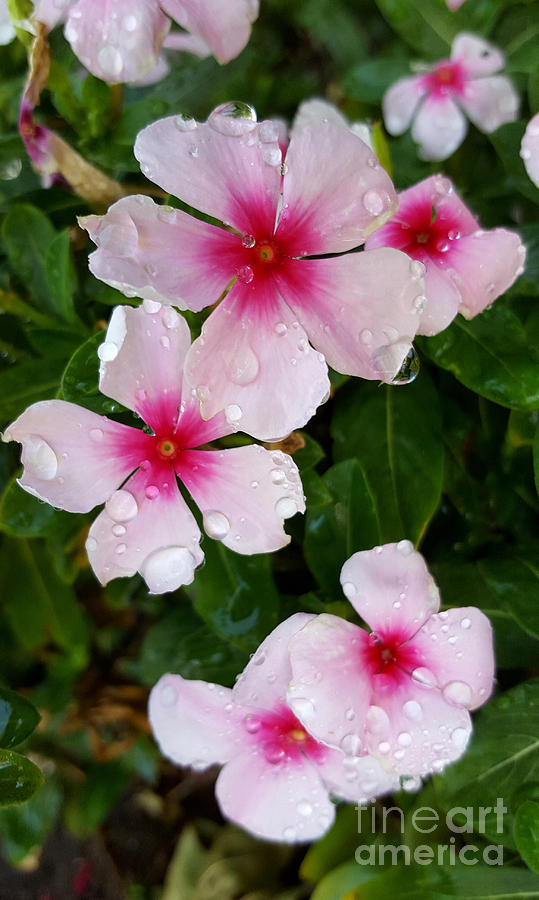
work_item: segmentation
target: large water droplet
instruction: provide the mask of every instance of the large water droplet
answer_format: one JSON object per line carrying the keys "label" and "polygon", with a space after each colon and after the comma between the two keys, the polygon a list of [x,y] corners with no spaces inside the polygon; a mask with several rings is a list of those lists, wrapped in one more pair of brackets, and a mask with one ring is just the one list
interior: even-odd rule
{"label": "large water droplet", "polygon": [[97,350],[97,354],[100,360],[104,362],[109,362],[113,360],[117,357],[119,350],[118,346],[114,342],[110,341],[105,341],[99,346]]}
{"label": "large water droplet", "polygon": [[269,143],[278,141],[279,137],[279,132],[277,124],[270,120],[265,120],[258,126],[258,136],[261,143]]}
{"label": "large water droplet", "polygon": [[185,114],[181,114],[174,117],[174,124],[177,129],[181,132],[193,131],[197,128],[197,124],[196,120],[192,117]]}
{"label": "large water droplet", "polygon": [[224,539],[230,531],[230,523],[227,517],[222,513],[218,511],[208,511],[203,513],[203,525],[205,530],[209,537],[218,540]]}
{"label": "large water droplet", "polygon": [[282,469],[272,469],[270,472],[270,478],[273,483],[278,485],[283,484],[286,480],[286,472]]}
{"label": "large water droplet", "polygon": [[366,718],[366,726],[371,733],[378,734],[387,730],[390,724],[389,718],[384,709],[376,705],[371,705],[367,711]]}
{"label": "large water droplet", "polygon": [[241,101],[231,101],[220,105],[211,112],[208,118],[208,124],[216,131],[225,135],[239,137],[248,133],[256,127],[257,121],[257,117],[255,109],[248,104]]}
{"label": "large water droplet", "polygon": [[151,593],[162,593],[174,590],[192,581],[195,564],[194,557],[186,547],[178,546],[170,546],[152,552],[145,560],[141,572]]}
{"label": "large water droplet", "polygon": [[411,555],[414,551],[414,546],[410,540],[405,539],[398,542],[396,546],[396,550],[402,555],[406,557]]}
{"label": "large water droplet", "polygon": [[378,191],[372,190],[368,190],[363,196],[363,204],[367,212],[375,216],[380,215],[386,207],[386,199]]}
{"label": "large water droplet", "polygon": [[469,740],[471,732],[464,728],[455,728],[451,733],[451,738],[454,744],[458,750],[463,751],[465,748]]}
{"label": "large water droplet", "polygon": [[352,582],[344,582],[342,586],[343,591],[346,596],[350,599],[357,593],[357,589],[356,585]]}
{"label": "large water droplet", "polygon": [[276,765],[282,762],[285,758],[285,751],[279,745],[271,744],[264,748],[264,755],[267,761],[268,762],[273,765]]}
{"label": "large water droplet", "polygon": [[98,51],[97,60],[99,65],[105,74],[114,78],[120,75],[123,69],[124,65],[122,56],[118,49],[110,45],[105,45]]}
{"label": "large water droplet", "polygon": [[297,809],[298,814],[304,817],[308,817],[312,815],[313,811],[312,805],[306,800],[301,800],[297,805],[296,809]]}
{"label": "large water droplet", "polygon": [[409,732],[402,732],[398,734],[397,740],[398,744],[402,747],[406,747],[410,746],[412,742],[412,738]]}
{"label": "large water droplet", "polygon": [[244,719],[244,725],[247,732],[251,734],[255,734],[260,730],[261,726],[261,720],[258,716],[251,714],[247,714]]}
{"label": "large water droplet", "polygon": [[239,385],[246,385],[252,383],[257,378],[259,371],[259,361],[253,350],[248,345],[244,345],[240,351],[236,352],[227,366],[230,378],[233,382]]}
{"label": "large water droplet", "polygon": [[271,146],[266,146],[262,148],[261,154],[264,163],[269,166],[273,167],[280,166],[282,161],[282,154],[280,148]]}
{"label": "large water droplet", "polygon": [[301,720],[309,720],[313,718],[315,714],[315,708],[313,702],[307,698],[299,697],[295,697],[290,700],[290,705],[293,711],[298,717]]}
{"label": "large water droplet", "polygon": [[245,248],[250,249],[254,247],[256,243],[256,239],[253,235],[249,233],[245,233],[242,237],[242,244]]}
{"label": "large water droplet", "polygon": [[418,667],[412,671],[412,679],[418,683],[428,687],[432,687],[436,685],[437,681],[435,675],[428,668],[424,667]]}
{"label": "large water droplet", "polygon": [[241,283],[248,284],[252,282],[254,278],[254,272],[251,266],[247,265],[239,266],[236,271],[236,275],[238,279]]}
{"label": "large water droplet", "polygon": [[234,425],[240,420],[243,414],[241,407],[236,404],[229,404],[225,409],[225,417],[228,423]]}
{"label": "large water droplet", "polygon": [[290,518],[297,513],[297,505],[294,499],[290,497],[283,497],[278,500],[275,505],[276,514],[284,519]]}
{"label": "large water droplet", "polygon": [[137,515],[138,511],[138,506],[135,498],[132,493],[124,489],[120,489],[113,494],[107,501],[105,505],[106,510],[111,518],[116,522],[122,522],[129,521]]}
{"label": "large water droplet", "polygon": [[[161,303],[157,301],[149,299],[144,299],[142,305],[143,310],[149,315],[156,315],[161,309]],[[156,270],[152,269],[153,276],[156,274]]]}
{"label": "large water droplet", "polygon": [[159,495],[160,491],[158,486],[153,484],[149,484],[145,489],[145,495],[147,499],[152,500],[156,499]]}
{"label": "large water droplet", "polygon": [[472,623],[470,619],[468,618],[463,618],[460,623],[461,627],[465,630],[467,630],[471,628]]}
{"label": "large water droplet", "polygon": [[51,446],[45,441],[37,435],[29,435],[24,439],[21,457],[21,459],[27,473],[39,479],[46,481],[50,481],[56,476],[58,468],[58,459]]}
{"label": "large water droplet", "polygon": [[422,786],[422,780],[420,776],[405,776],[401,778],[401,786],[403,790],[407,792],[414,793],[420,790]]}
{"label": "large water droplet", "polygon": [[460,681],[450,681],[443,689],[443,695],[445,700],[452,704],[467,707],[472,703],[472,689],[467,683]]}
{"label": "large water droplet", "polygon": [[403,708],[404,715],[411,721],[417,722],[421,720],[423,716],[423,712],[420,703],[414,700],[409,700],[404,703]]}
{"label": "large water droplet", "polygon": [[405,385],[413,382],[419,373],[420,365],[419,357],[414,347],[411,346],[402,363],[396,375],[392,378],[390,383],[393,385]]}
{"label": "large water droplet", "polygon": [[360,753],[362,748],[362,742],[360,738],[357,734],[350,733],[345,735],[340,742],[340,747],[347,756],[357,757]]}
{"label": "large water droplet", "polygon": [[89,536],[86,541],[85,548],[88,554],[93,553],[97,548],[97,541],[93,536]]}

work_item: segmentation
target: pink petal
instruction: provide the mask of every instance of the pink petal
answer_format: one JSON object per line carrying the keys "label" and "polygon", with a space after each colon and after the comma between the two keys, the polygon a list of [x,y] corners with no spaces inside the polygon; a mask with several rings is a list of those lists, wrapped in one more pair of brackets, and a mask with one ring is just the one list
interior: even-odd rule
{"label": "pink petal", "polygon": [[[154,84],[164,78],[169,73],[169,66],[165,55],[162,52],[154,66],[148,69],[145,74],[130,83],[136,86],[142,86]],[[164,47],[165,42],[163,42]]]}
{"label": "pink petal", "polygon": [[426,304],[421,317],[418,333],[431,336],[442,331],[451,323],[458,312],[461,302],[461,294],[449,271],[441,268],[431,261],[426,261],[425,290]]}
{"label": "pink petal", "polygon": [[[182,116],[171,116],[149,125],[137,135],[134,152],[141,165],[142,172],[165,190],[197,209],[237,228],[240,232],[267,235],[273,235],[281,181],[280,166],[265,164],[263,157],[266,148],[274,145],[259,141],[259,128],[253,123],[246,122],[246,128],[254,127],[237,136],[221,133],[207,123],[200,123],[193,128]],[[227,123],[226,115],[216,119]]]}
{"label": "pink petal", "polygon": [[287,243],[290,256],[303,256],[349,250],[361,244],[369,234],[390,217],[397,207],[396,195],[390,178],[374,156],[370,148],[349,131],[328,121],[293,131],[286,158],[287,171],[283,181],[283,205],[276,236]]}
{"label": "pink petal", "polygon": [[248,555],[274,551],[291,542],[283,527],[284,519],[306,510],[298,469],[289,456],[280,452],[271,452],[257,445],[251,445],[218,452],[192,450],[183,452],[175,469],[203,514],[205,529],[208,535],[236,552]]}
{"label": "pink petal", "polygon": [[123,485],[122,489],[111,496],[105,508],[92,525],[86,545],[91,566],[100,582],[104,584],[117,577],[128,577],[140,572],[152,594],[164,593],[193,582],[195,569],[204,559],[199,544],[201,535],[195,520],[179,492],[172,467],[168,466],[159,471],[153,467],[141,468]]}
{"label": "pink petal", "polygon": [[188,52],[201,58],[205,58],[211,55],[211,50],[203,39],[197,35],[191,34],[184,32],[172,32],[166,37],[163,43],[163,48],[165,49]]}
{"label": "pink petal", "polygon": [[190,343],[189,329],[184,319],[170,307],[164,307],[153,301],[144,301],[144,305],[137,309],[125,305],[116,307],[111,317],[104,343],[100,345],[98,352],[101,361],[99,385],[101,392],[137,412],[157,433],[161,431],[170,433],[176,423],[181,395],[183,366]]}
{"label": "pink petal", "polygon": [[494,674],[494,661],[492,628],[487,617],[475,607],[460,607],[432,615],[413,639],[414,648],[422,654],[424,667],[433,672],[447,702],[470,709],[474,709],[486,702],[492,691]]}
{"label": "pink petal", "polygon": [[321,98],[313,98],[301,102],[294,117],[293,128],[293,134],[306,127],[316,126],[328,120],[333,125],[349,130],[350,126],[346,118],[338,109],[335,105]]}
{"label": "pink petal", "polygon": [[322,614],[316,617],[291,638],[289,646],[292,677],[287,695],[288,702],[294,713],[306,728],[317,740],[355,755],[361,748],[361,741],[356,748],[357,736],[363,736],[364,720],[369,703],[371,688],[370,681],[364,671],[362,651],[369,637],[361,628],[333,615]]}
{"label": "pink petal", "polygon": [[25,490],[59,508],[72,512],[86,512],[104,501],[146,455],[151,438],[142,431],[109,420],[77,405],[59,400],[47,400],[32,405],[7,427],[3,435],[3,441],[17,440],[23,444],[22,459],[24,470],[19,482]]}
{"label": "pink petal", "polygon": [[224,408],[228,423],[262,440],[277,440],[289,434],[293,429],[303,427],[328,394],[330,386],[324,359],[309,346],[305,332],[281,297],[272,280],[254,280],[252,286],[238,283],[204,323],[201,336],[194,342],[186,360],[185,372],[188,383],[196,389],[201,401],[202,416],[209,418]]}
{"label": "pink petal", "polygon": [[466,85],[464,94],[460,99],[461,104],[474,124],[483,131],[489,133],[495,130],[503,124],[514,121],[517,117],[519,105],[519,97],[508,78],[501,75],[470,80]]}
{"label": "pink petal", "polygon": [[528,175],[535,185],[539,188],[539,112],[529,121],[521,145],[520,155],[522,158]]}
{"label": "pink petal", "polygon": [[384,96],[382,105],[383,109],[384,124],[388,132],[393,135],[401,135],[409,128],[421,98],[425,95],[426,89],[421,76],[414,76],[400,79],[388,89]]}
{"label": "pink petal", "polygon": [[248,706],[270,710],[285,702],[286,691],[292,672],[289,659],[289,640],[316,616],[305,613],[296,613],[277,626],[259,647],[243,672],[238,678],[233,689],[233,701],[242,706]]}
{"label": "pink petal", "polygon": [[[371,756],[346,754],[339,750],[333,750],[326,748],[323,760],[318,766],[318,770],[324,784],[331,794],[350,802],[363,803],[387,793],[396,791],[400,789],[400,778],[393,773],[386,770],[377,759]],[[351,747],[355,741],[359,749],[360,744],[353,734],[347,742]]]}
{"label": "pink petal", "polygon": [[152,689],[149,700],[149,718],[155,738],[163,755],[178,765],[191,766],[198,770],[217,763],[225,763],[237,752],[244,734],[241,722],[245,711],[234,707],[231,689],[200,681],[187,680],[178,675],[167,674],[162,677]]}
{"label": "pink petal", "polygon": [[170,23],[157,4],[148,0],[115,0],[113,5],[106,0],[80,0],[70,9],[65,28],[65,35],[77,56],[90,72],[111,84],[138,81],[157,64],[162,42],[170,27]]}
{"label": "pink petal", "polygon": [[446,0],[447,5],[450,10],[454,11],[460,8],[460,6],[466,1],[464,0]]}
{"label": "pink petal", "polygon": [[442,160],[448,158],[460,145],[464,139],[467,129],[467,122],[461,111],[450,96],[431,95],[425,99],[420,108],[412,126],[412,137],[420,146],[420,155],[427,160]]}
{"label": "pink petal", "polygon": [[79,224],[86,229],[98,249],[89,256],[89,268],[95,276],[130,297],[135,296],[198,311],[216,302],[235,273],[235,265],[229,263],[227,253],[239,245],[238,238],[171,207],[160,206],[146,196],[138,195],[123,198],[112,205],[104,216],[93,215],[79,219]]}
{"label": "pink petal", "polygon": [[411,542],[404,540],[397,543],[391,543],[366,551],[356,553],[346,561],[341,571],[340,580],[345,594],[359,614],[372,630],[382,635],[399,633],[401,643],[414,635],[423,624],[439,608],[439,592],[421,554],[415,551]]}
{"label": "pink petal", "polygon": [[6,0],[2,0],[0,3],[0,45],[5,45],[11,42],[15,36],[15,31],[12,24],[8,8],[7,9]]}
{"label": "pink petal", "polygon": [[517,234],[503,229],[496,229],[492,231],[479,231],[460,240],[458,250],[452,260],[453,267],[457,275],[462,304],[459,311],[467,318],[472,318],[482,311],[511,286],[523,271],[526,254],[525,247]]}
{"label": "pink petal", "polygon": [[505,63],[504,55],[499,49],[482,38],[474,34],[463,32],[456,36],[453,42],[451,53],[451,59],[464,63],[468,74],[475,77],[490,75],[502,69]]}
{"label": "pink petal", "polygon": [[286,764],[270,764],[259,750],[254,749],[236,757],[226,764],[218,777],[216,785],[216,796],[224,816],[260,838],[286,843],[314,841],[327,831],[334,819],[334,806],[315,766],[306,759]]}
{"label": "pink petal", "polygon": [[435,687],[425,687],[409,679],[396,692],[378,697],[374,696],[366,721],[366,743],[369,753],[375,757],[391,772],[402,775],[426,775],[432,772],[440,772],[449,763],[462,755],[472,730],[469,713],[464,709],[446,702],[441,692]]}
{"label": "pink petal", "polygon": [[399,369],[419,326],[424,291],[422,279],[408,257],[399,251],[387,248],[326,259],[291,261],[283,275],[275,275],[281,292],[305,329],[313,345],[324,354],[329,365],[337,371],[370,379],[390,381]]}
{"label": "pink petal", "polygon": [[226,63],[235,58],[247,44],[251,33],[251,26],[258,16],[258,0],[228,0],[224,3],[220,0],[160,0],[162,8],[180,25],[188,31],[200,36],[211,49],[212,53],[220,63]]}
{"label": "pink petal", "polygon": [[33,18],[46,25],[49,30],[52,30],[66,15],[70,7],[74,4],[75,0],[35,0],[34,5]]}

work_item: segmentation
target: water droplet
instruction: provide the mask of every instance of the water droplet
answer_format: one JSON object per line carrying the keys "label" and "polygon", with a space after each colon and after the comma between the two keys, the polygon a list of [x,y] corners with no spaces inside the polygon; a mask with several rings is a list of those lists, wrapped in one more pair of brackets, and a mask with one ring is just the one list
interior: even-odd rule
{"label": "water droplet", "polygon": [[123,536],[126,532],[127,531],[126,527],[120,524],[115,524],[112,528],[112,534],[117,537],[119,537]]}
{"label": "water droplet", "polygon": [[248,284],[252,282],[254,278],[254,272],[251,266],[247,265],[238,267],[236,271],[236,275],[239,281],[245,284]]}
{"label": "water droplet", "polygon": [[275,510],[278,516],[284,519],[287,519],[295,515],[297,511],[297,505],[295,501],[292,497],[282,497],[275,503]]}
{"label": "water droplet", "polygon": [[406,557],[410,556],[414,551],[414,546],[410,540],[400,540],[396,546],[396,550],[402,555]]}
{"label": "water droplet", "polygon": [[453,186],[451,182],[448,178],[442,177],[437,177],[435,180],[435,189],[439,194],[446,195],[450,194],[453,190]]}
{"label": "water droplet", "polygon": [[108,362],[112,361],[117,357],[119,350],[118,346],[111,341],[105,341],[99,346],[97,350],[97,354],[99,358],[102,362]]}
{"label": "water droplet", "polygon": [[86,541],[85,546],[87,552],[89,553],[93,553],[97,548],[97,542],[94,537],[90,536],[89,536]]}
{"label": "water droplet", "polygon": [[261,143],[270,143],[278,141],[279,137],[278,125],[270,120],[266,120],[259,124],[258,131],[258,136]]}
{"label": "water droplet", "polygon": [[282,161],[282,155],[281,151],[279,147],[274,147],[266,146],[262,148],[261,154],[263,161],[266,165],[273,167],[279,166]]}
{"label": "water droplet", "polygon": [[126,551],[127,547],[128,546],[124,543],[119,543],[121,544],[118,544],[115,550],[116,554],[121,555]]}
{"label": "water droplet", "polygon": [[122,522],[129,521],[135,517],[138,512],[138,508],[136,500],[132,493],[124,489],[120,489],[114,493],[107,501],[105,505],[106,510],[111,518],[116,522]]}
{"label": "water droplet", "polygon": [[405,776],[401,778],[401,788],[407,792],[414,793],[420,790],[422,786],[422,780],[420,776]]}
{"label": "water droplet", "polygon": [[[142,305],[143,311],[149,315],[156,315],[161,309],[161,303],[150,299],[144,299]],[[153,274],[156,275],[156,270],[152,269]]]}
{"label": "water droplet", "polygon": [[455,728],[451,733],[451,738],[458,750],[463,751],[467,745],[471,732],[464,728]]}
{"label": "water droplet", "polygon": [[259,717],[252,714],[247,714],[244,719],[244,726],[248,733],[253,734],[257,733],[260,729],[261,725],[261,721]]}
{"label": "water droplet", "polygon": [[242,236],[242,244],[246,249],[251,249],[255,246],[256,242],[255,238],[252,234],[246,233]]}
{"label": "water droplet", "polygon": [[21,459],[27,473],[39,479],[46,481],[50,481],[56,476],[58,468],[58,459],[53,449],[48,443],[38,436],[31,434],[24,438]]}
{"label": "water droplet", "polygon": [[208,511],[203,513],[203,525],[208,536],[216,540],[222,540],[227,536],[230,530],[230,523],[227,517],[222,513],[218,511]]}
{"label": "water droplet", "polygon": [[371,705],[368,710],[366,716],[366,726],[371,733],[378,734],[387,730],[390,724],[389,718],[384,709],[376,705]]}
{"label": "water droplet", "polygon": [[374,190],[368,190],[363,196],[363,204],[368,213],[375,216],[380,215],[386,207],[386,202],[384,197],[378,192]]}
{"label": "water droplet", "polygon": [[368,344],[372,341],[373,335],[372,331],[368,329],[364,329],[360,332],[359,337],[360,341],[364,344]]}
{"label": "water droplet", "polygon": [[285,461],[285,457],[282,451],[277,450],[271,453],[271,459],[275,465],[282,465]]}
{"label": "water droplet", "polygon": [[153,484],[149,484],[145,489],[145,495],[147,499],[152,500],[156,499],[159,495],[160,491],[158,486]]}
{"label": "water droplet", "polygon": [[[286,163],[283,162],[281,165],[280,171],[282,176],[286,175],[288,171],[288,167]],[[287,206],[287,204],[284,205]]]}
{"label": "water droplet", "polygon": [[255,480],[251,482],[251,488],[255,489],[259,486],[259,482]]}
{"label": "water droplet", "polygon": [[457,705],[468,707],[472,701],[472,689],[467,683],[460,681],[452,681],[445,685],[442,692],[445,700],[450,703]]}
{"label": "water droplet", "polygon": [[174,705],[176,701],[177,696],[176,691],[171,684],[166,684],[161,687],[160,693],[160,700],[162,705],[166,707],[170,707]]}
{"label": "water droplet", "polygon": [[414,280],[418,280],[424,276],[426,271],[426,267],[421,261],[417,260],[413,260],[410,264],[410,272]]}
{"label": "water droplet", "polygon": [[260,366],[258,358],[249,345],[245,345],[242,349],[236,352],[227,366],[230,378],[235,384],[242,385],[246,385],[252,383],[258,376]]}
{"label": "water droplet", "polygon": [[179,326],[180,317],[175,311],[172,307],[165,306],[162,311],[161,317],[164,325],[167,329],[175,329]]}
{"label": "water droplet", "polygon": [[248,104],[241,101],[231,101],[220,105],[211,112],[208,118],[208,124],[216,131],[227,136],[239,137],[250,132],[256,127],[257,121],[257,117],[255,109]]}
{"label": "water droplet", "polygon": [[427,302],[427,298],[422,294],[416,296],[412,302],[413,308],[420,312],[425,308]]}
{"label": "water droplet", "polygon": [[289,826],[283,830],[283,837],[285,841],[293,842],[296,838],[296,833],[295,829]]}
{"label": "water droplet", "polygon": [[110,45],[105,45],[98,51],[97,58],[98,64],[106,75],[115,78],[120,75],[124,67],[123,59],[120,52],[114,47]]}
{"label": "water droplet", "polygon": [[174,124],[177,129],[181,132],[186,132],[195,130],[197,128],[197,124],[196,120],[192,117],[185,114],[181,114],[174,117]]}
{"label": "water droplet", "polygon": [[460,623],[461,627],[465,630],[471,629],[470,628],[472,624],[471,620],[468,618],[463,618]]}
{"label": "water droplet", "polygon": [[355,712],[353,708],[348,708],[345,712],[345,717],[348,721],[352,721],[355,717]]}
{"label": "water droplet", "polygon": [[306,817],[311,816],[313,812],[313,807],[307,800],[303,800],[298,803],[296,808],[299,815]]}
{"label": "water droplet", "polygon": [[389,753],[389,752],[391,748],[389,742],[385,741],[379,743],[378,748],[379,752],[384,755]]}
{"label": "water droplet", "polygon": [[22,169],[22,162],[20,158],[15,158],[4,163],[0,163],[0,180],[10,181],[16,179],[19,175]]}
{"label": "water droplet", "polygon": [[265,651],[259,650],[253,658],[253,665],[259,666],[265,663],[267,657]]}
{"label": "water droplet", "polygon": [[412,742],[412,738],[409,732],[402,732],[398,735],[397,740],[398,744],[402,747],[406,747],[410,746]]}
{"label": "water droplet", "polygon": [[277,765],[285,759],[285,751],[279,746],[275,744],[270,744],[264,748],[264,755],[268,763],[273,765]]}
{"label": "water droplet", "polygon": [[436,685],[437,681],[435,676],[428,668],[424,667],[418,667],[412,671],[412,679],[418,683],[428,687],[432,687]]}
{"label": "water droplet", "polygon": [[283,484],[286,480],[286,473],[281,469],[272,469],[270,473],[270,477],[273,483],[278,485]]}
{"label": "water droplet", "polygon": [[164,349],[170,349],[170,340],[168,336],[166,335],[162,335],[159,340],[160,346]]}
{"label": "water droplet", "polygon": [[421,720],[423,716],[423,712],[420,703],[414,700],[409,700],[404,703],[403,708],[404,715],[411,721],[417,722]]}
{"label": "water droplet", "polygon": [[243,414],[241,407],[236,404],[229,404],[225,409],[225,417],[228,423],[233,425],[237,423],[241,418]]}
{"label": "water droplet", "polygon": [[286,334],[288,330],[288,329],[285,323],[279,322],[274,326],[274,331],[280,336],[282,336]]}
{"label": "water droplet", "polygon": [[419,372],[420,364],[419,357],[414,347],[411,346],[402,363],[396,375],[392,378],[390,383],[393,385],[406,385],[412,383],[416,378]]}
{"label": "water droplet", "polygon": [[162,593],[174,590],[182,585],[192,583],[195,564],[194,556],[186,547],[178,546],[171,546],[156,550],[149,555],[144,562],[141,572],[151,593]]}
{"label": "water droplet", "polygon": [[313,718],[315,714],[315,708],[313,702],[307,698],[295,697],[290,700],[290,705],[295,714],[297,715],[300,720],[309,720]]}

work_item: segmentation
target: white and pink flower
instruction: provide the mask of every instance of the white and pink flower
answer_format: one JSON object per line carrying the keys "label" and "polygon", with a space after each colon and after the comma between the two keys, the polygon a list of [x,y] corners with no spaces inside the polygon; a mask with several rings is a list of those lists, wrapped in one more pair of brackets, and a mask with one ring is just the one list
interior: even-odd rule
{"label": "white and pink flower", "polygon": [[15,32],[7,6],[7,0],[0,0],[0,45],[5,45],[11,42],[15,36]]}
{"label": "white and pink flower", "polygon": [[320,743],[310,735],[286,703],[286,688],[292,674],[287,652],[290,638],[315,617],[299,612],[279,625],[262,643],[232,690],[200,681],[188,681],[177,675],[165,675],[152,690],[149,706],[149,717],[155,737],[164,755],[177,764],[201,770],[215,764],[223,765],[216,784],[216,796],[224,816],[261,838],[288,843],[317,840],[334,821],[334,806],[329,797],[329,793],[357,803],[398,788],[400,779],[385,771],[377,761],[366,756],[354,757]]}
{"label": "white and pink flower", "polygon": [[494,669],[492,633],[488,619],[475,607],[465,607],[439,612],[439,593],[422,557],[407,540],[354,554],[344,565],[341,574],[342,589],[371,632],[335,616],[324,614],[310,620],[290,639],[289,649],[293,675],[288,692],[288,703],[309,732],[323,744],[358,754],[361,750],[378,759],[389,772],[405,776],[421,776],[440,771],[463,753],[471,732],[470,711],[485,703],[492,691]]}
{"label": "white and pink flower", "polygon": [[195,341],[186,361],[186,375],[198,394],[205,419],[232,405],[242,430],[264,440],[279,439],[306,422],[329,392],[326,362],[341,373],[390,382],[401,368],[419,324],[423,290],[422,267],[398,250],[386,248],[325,258],[307,258],[353,250],[396,210],[395,188],[368,146],[350,131],[330,121],[304,123],[294,129],[282,163],[283,137],[281,124],[268,121],[257,123],[255,110],[245,104],[231,103],[215,109],[205,124],[182,116],[164,118],[141,131],[134,148],[144,174],[194,208],[226,225],[220,227],[141,197],[128,197],[115,203],[103,217],[90,217],[82,223],[99,248],[89,258],[92,273],[130,296],[150,297],[197,311],[226,296],[205,322],[200,338]]}
{"label": "white and pink flower", "polygon": [[459,312],[469,319],[481,312],[509,288],[523,271],[526,254],[525,248],[518,234],[504,229],[482,230],[473,215],[457,194],[450,180],[439,174],[428,178],[399,194],[399,210],[393,218],[367,239],[366,248],[394,246],[425,265],[425,288],[426,304],[418,331],[423,334],[432,335],[445,329]]}
{"label": "white and pink flower", "polygon": [[[158,80],[166,74],[168,67],[162,50],[184,50],[202,57],[213,54],[220,63],[225,63],[236,57],[249,41],[252,24],[258,16],[258,0],[125,0],[114,0],[113,4],[106,0],[35,0],[34,18],[50,29],[65,21],[64,33],[74,52],[90,72],[109,83],[150,83]],[[171,20],[181,26],[186,31],[170,33]]]}
{"label": "white and pink flower", "polygon": [[92,568],[103,585],[113,578],[141,573],[151,593],[163,593],[192,582],[195,568],[202,563],[201,536],[196,520],[180,494],[176,475],[202,512],[205,533],[239,553],[250,554],[274,551],[290,542],[282,521],[305,508],[298,470],[289,455],[254,445],[222,450],[196,449],[231,432],[223,413],[206,422],[200,418],[198,401],[183,382],[183,366],[191,341],[186,321],[173,309],[148,300],[141,309],[121,306],[114,310],[106,336],[98,351],[101,361],[99,386],[102,393],[137,413],[149,427],[148,431],[120,424],[74,404],[55,399],[34,404],[4,431],[3,441],[21,441],[23,470],[19,483],[26,491],[64,510],[83,513],[104,502],[106,506],[91,526],[86,546]]}
{"label": "white and pink flower", "polygon": [[529,177],[536,186],[539,187],[539,113],[537,113],[529,122],[522,140],[520,154]]}
{"label": "white and pink flower", "polygon": [[412,125],[412,137],[419,144],[421,156],[428,160],[444,160],[460,146],[467,132],[466,114],[473,124],[483,132],[490,133],[502,125],[516,119],[519,105],[519,98],[510,80],[505,76],[497,74],[503,67],[505,60],[501,51],[486,41],[472,34],[461,33],[454,39],[450,59],[441,60],[433,68],[415,76],[400,79],[386,93],[383,100],[383,111],[386,128],[391,135],[401,135]]}

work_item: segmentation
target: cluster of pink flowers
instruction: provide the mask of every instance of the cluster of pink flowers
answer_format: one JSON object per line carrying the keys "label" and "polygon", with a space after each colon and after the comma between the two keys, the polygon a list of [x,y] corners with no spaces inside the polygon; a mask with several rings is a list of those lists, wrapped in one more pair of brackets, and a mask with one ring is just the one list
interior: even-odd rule
{"label": "cluster of pink flowers", "polygon": [[292,843],[317,839],[331,826],[335,808],[328,795],[359,803],[400,788],[417,789],[423,776],[439,771],[463,754],[471,733],[470,711],[485,703],[492,690],[494,671],[491,628],[487,618],[473,606],[439,612],[439,592],[422,559],[408,540],[353,554],[340,572],[343,590],[371,632],[336,616],[297,613],[279,625],[257,650],[232,690],[200,681],[188,681],[177,675],[165,675],[152,690],[149,708],[152,729],[163,753],[177,764],[201,770],[215,764],[223,765],[216,784],[216,796],[224,815],[261,838]]}

